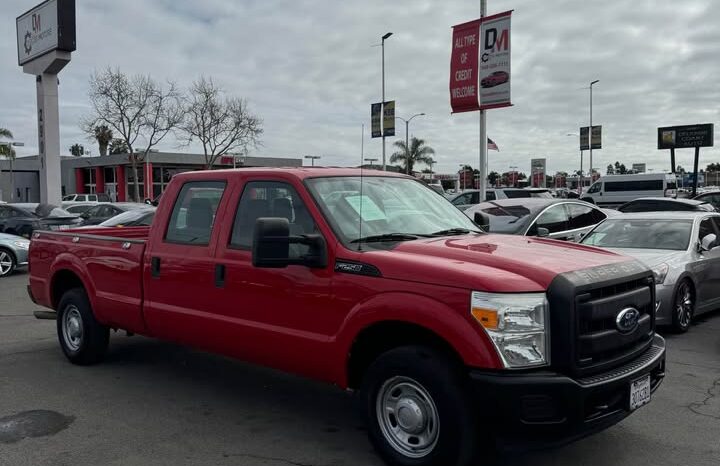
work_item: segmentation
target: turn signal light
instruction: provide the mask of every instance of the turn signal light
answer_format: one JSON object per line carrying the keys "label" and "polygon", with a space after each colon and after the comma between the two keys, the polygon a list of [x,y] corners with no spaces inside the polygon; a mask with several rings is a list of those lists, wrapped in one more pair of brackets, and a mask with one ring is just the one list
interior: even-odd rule
{"label": "turn signal light", "polygon": [[493,309],[489,309],[479,308],[473,307],[471,312],[474,317],[484,328],[489,329],[498,329],[498,314],[497,310]]}

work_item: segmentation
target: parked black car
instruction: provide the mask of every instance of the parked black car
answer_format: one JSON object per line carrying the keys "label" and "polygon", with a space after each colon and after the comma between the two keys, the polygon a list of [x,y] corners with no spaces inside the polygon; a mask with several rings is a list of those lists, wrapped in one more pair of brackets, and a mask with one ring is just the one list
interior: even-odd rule
{"label": "parked black car", "polygon": [[145,204],[141,203],[100,203],[89,208],[80,215],[83,221],[82,225],[98,225],[105,221],[122,213],[134,210],[143,209],[149,207]]}
{"label": "parked black car", "polygon": [[621,205],[617,210],[624,213],[637,212],[675,211],[701,211],[712,212],[716,211],[715,207],[709,202],[699,200],[683,199],[677,199],[661,197],[649,197],[645,198],[639,198]]}
{"label": "parked black car", "polygon": [[710,191],[699,194],[691,199],[709,203],[714,206],[716,210],[720,211],[720,191]]}
{"label": "parked black car", "polygon": [[592,228],[610,215],[621,215],[613,211],[605,210],[583,201],[573,200],[531,198],[508,199],[485,202],[469,208],[463,212],[478,224],[486,231],[493,233],[548,237],[555,239],[577,241]]}
{"label": "parked black car", "polygon": [[82,220],[76,215],[70,213],[56,206],[48,204],[0,204],[0,232],[22,236],[29,238],[34,230],[62,230],[76,227],[81,224]]}

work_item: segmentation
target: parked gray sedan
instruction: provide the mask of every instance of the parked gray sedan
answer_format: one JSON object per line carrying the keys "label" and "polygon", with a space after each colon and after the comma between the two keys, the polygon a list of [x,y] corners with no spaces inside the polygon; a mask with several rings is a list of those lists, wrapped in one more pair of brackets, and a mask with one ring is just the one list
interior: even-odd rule
{"label": "parked gray sedan", "polygon": [[28,253],[30,242],[27,238],[9,234],[0,233],[0,278],[10,275],[14,271],[16,267],[22,266],[26,266],[28,261]]}
{"label": "parked gray sedan", "polygon": [[581,243],[605,248],[637,258],[654,271],[656,284],[656,323],[671,325],[678,333],[687,331],[695,315],[720,307],[720,246],[720,214],[705,212],[649,212],[625,214],[605,220],[585,236]]}

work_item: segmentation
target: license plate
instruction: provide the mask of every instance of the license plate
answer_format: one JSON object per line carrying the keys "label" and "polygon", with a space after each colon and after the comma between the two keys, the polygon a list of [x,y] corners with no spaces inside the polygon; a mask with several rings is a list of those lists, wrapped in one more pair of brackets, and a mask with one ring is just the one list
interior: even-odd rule
{"label": "license plate", "polygon": [[649,374],[642,378],[631,382],[630,387],[630,412],[650,402],[651,398],[651,391],[650,376]]}
{"label": "license plate", "polygon": [[57,228],[59,230],[67,230],[71,228],[71,226],[69,225],[58,225]]}

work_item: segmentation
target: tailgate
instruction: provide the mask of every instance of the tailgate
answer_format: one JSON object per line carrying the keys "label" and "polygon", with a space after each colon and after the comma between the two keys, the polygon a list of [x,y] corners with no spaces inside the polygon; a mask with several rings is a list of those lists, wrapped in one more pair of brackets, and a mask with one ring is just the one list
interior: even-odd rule
{"label": "tailgate", "polygon": [[145,244],[144,239],[80,233],[76,230],[71,232],[36,231],[33,235],[30,248],[30,283],[32,291],[38,303],[50,307],[54,305],[51,294],[51,280],[61,274],[73,274],[83,282],[93,307],[94,312],[99,321],[107,325],[140,332],[144,328],[142,316],[142,269]]}

